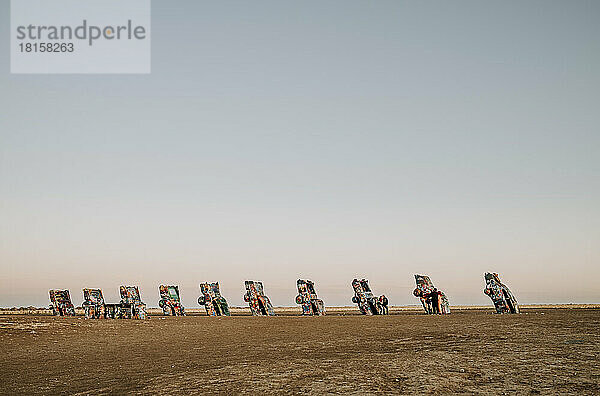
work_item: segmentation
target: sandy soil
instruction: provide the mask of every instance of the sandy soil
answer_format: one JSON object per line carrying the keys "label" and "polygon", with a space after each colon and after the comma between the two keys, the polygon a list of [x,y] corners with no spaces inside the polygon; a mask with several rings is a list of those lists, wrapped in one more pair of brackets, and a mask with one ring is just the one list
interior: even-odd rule
{"label": "sandy soil", "polygon": [[173,317],[153,317],[148,321],[104,320],[17,315],[0,316],[0,394],[36,394],[77,393],[90,394],[123,393],[138,394],[280,392],[322,394],[326,393],[473,394],[600,394],[600,309],[529,309],[520,315],[492,315],[489,310],[459,310],[448,316],[428,316],[409,311],[383,317],[366,317],[355,315],[316,317],[285,316],[268,318],[247,317],[211,318],[203,316]]}

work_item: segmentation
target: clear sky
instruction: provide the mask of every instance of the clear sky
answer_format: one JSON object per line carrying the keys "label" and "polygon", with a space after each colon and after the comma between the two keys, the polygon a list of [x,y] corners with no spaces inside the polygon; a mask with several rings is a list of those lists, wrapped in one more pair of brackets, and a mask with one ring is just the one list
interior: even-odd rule
{"label": "clear sky", "polygon": [[353,277],[368,277],[375,293],[389,295],[392,304],[415,304],[413,273],[425,273],[457,304],[490,304],[483,292],[485,271],[497,271],[522,303],[600,302],[600,1],[417,2],[391,1],[153,1],[151,75],[10,75],[9,70],[9,1],[0,1],[0,76],[0,306],[47,305],[49,288],[69,288],[76,305],[82,304],[81,287],[101,287],[109,301],[117,301],[119,284],[138,284],[147,304],[157,306],[159,283],[180,284],[185,305],[195,308],[199,281],[221,281],[224,295],[232,305],[241,305],[244,279],[261,280],[275,305],[294,305],[296,278],[312,279],[326,305],[351,305]]}

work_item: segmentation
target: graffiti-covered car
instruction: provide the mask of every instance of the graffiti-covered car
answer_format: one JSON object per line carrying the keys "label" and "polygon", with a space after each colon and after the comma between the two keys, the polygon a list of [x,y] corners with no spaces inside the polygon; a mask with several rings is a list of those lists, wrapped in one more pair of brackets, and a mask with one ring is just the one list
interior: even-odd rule
{"label": "graffiti-covered car", "polygon": [[304,280],[298,279],[297,284],[298,294],[296,298],[296,303],[301,305],[303,315],[325,315],[325,307],[323,301],[317,297],[316,290],[315,292],[314,282],[308,280]]}
{"label": "graffiti-covered car", "polygon": [[219,282],[213,283],[200,283],[199,286],[201,294],[198,299],[198,303],[204,306],[208,316],[230,316],[228,304],[225,298],[221,295],[220,291]]}
{"label": "graffiti-covered car", "polygon": [[141,301],[141,295],[137,286],[122,286],[120,288],[120,296],[121,296],[119,317],[126,318],[140,319],[143,320],[147,318],[146,304]]}
{"label": "graffiti-covered car", "polygon": [[160,285],[159,288],[160,299],[158,303],[160,307],[165,315],[176,316],[184,316],[185,314],[184,308],[181,303],[180,295],[178,286],[168,285]]}
{"label": "graffiti-covered car", "polygon": [[520,313],[520,309],[516,299],[508,287],[501,282],[497,273],[485,273],[486,288],[484,289],[484,293],[490,297],[495,307],[497,313],[509,313],[516,314]]}
{"label": "graffiti-covered car", "polygon": [[49,308],[50,308],[54,316],[75,316],[75,309],[73,304],[71,300],[69,290],[58,290],[49,290],[50,304]]}
{"label": "graffiti-covered car", "polygon": [[364,279],[359,280],[355,278],[352,282],[352,287],[355,294],[352,298],[352,302],[357,304],[359,309],[362,314],[367,315],[375,315],[379,314],[378,303],[377,305],[378,299],[374,295],[368,283],[368,280]]}
{"label": "graffiti-covered car", "polygon": [[84,300],[82,305],[84,310],[85,317],[89,319],[97,319],[106,317],[105,304],[104,298],[101,289],[97,289],[83,288],[83,296]]}
{"label": "graffiti-covered car", "polygon": [[244,295],[244,301],[248,302],[253,316],[274,316],[275,314],[274,309],[271,303],[269,298],[265,295],[262,282],[254,281],[245,281],[245,287],[246,291]]}
{"label": "graffiti-covered car", "polygon": [[449,301],[445,293],[437,289],[433,284],[429,277],[430,276],[415,274],[416,287],[413,292],[414,296],[420,299],[424,309],[427,314],[450,314],[450,308]]}

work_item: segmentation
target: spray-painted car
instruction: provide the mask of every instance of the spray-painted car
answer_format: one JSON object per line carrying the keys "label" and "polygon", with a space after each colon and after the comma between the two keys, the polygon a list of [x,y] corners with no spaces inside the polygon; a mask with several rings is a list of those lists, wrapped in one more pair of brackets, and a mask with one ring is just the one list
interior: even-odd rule
{"label": "spray-painted car", "polygon": [[490,297],[494,304],[497,313],[511,313],[516,314],[520,313],[520,309],[516,299],[508,287],[501,282],[497,273],[485,273],[486,288],[484,289],[484,293]]}
{"label": "spray-painted car", "polygon": [[228,304],[225,298],[221,295],[220,291],[219,282],[213,283],[200,283],[199,287],[202,294],[198,299],[199,305],[204,305],[208,316],[230,316]]}
{"label": "spray-painted car", "polygon": [[121,297],[119,317],[139,319],[143,320],[147,318],[146,304],[141,301],[141,295],[137,286],[120,286],[120,295]]}
{"label": "spray-painted car", "polygon": [[[420,298],[420,300],[426,313],[431,314],[437,313],[437,311],[442,314],[450,314],[450,308],[449,301],[444,292],[437,290],[428,276],[415,274],[416,287],[413,293],[414,296]],[[435,306],[435,297],[434,293],[437,293],[438,306]]]}
{"label": "spray-painted car", "polygon": [[308,280],[304,280],[298,279],[297,282],[298,294],[296,298],[296,303],[301,305],[303,315],[325,315],[325,309],[323,301],[320,299],[318,299],[314,286],[314,282]]}
{"label": "spray-painted car", "polygon": [[84,309],[85,317],[90,319],[106,318],[106,308],[104,299],[101,289],[96,289],[84,288],[83,293],[84,301],[82,305]]}
{"label": "spray-painted car", "polygon": [[379,314],[378,303],[377,305],[378,299],[372,292],[367,280],[365,279],[359,280],[355,278],[352,282],[352,287],[355,294],[352,298],[352,302],[357,304],[359,309],[362,314],[367,315],[375,315]]}
{"label": "spray-painted car", "polygon": [[89,288],[83,289],[84,301],[82,305],[84,309],[85,317],[89,319],[97,319],[101,318],[108,319],[144,319],[147,317],[146,310],[146,306],[141,300],[139,289],[135,286],[120,286],[121,301],[118,303],[106,303],[101,289],[91,289]]}
{"label": "spray-painted car", "polygon": [[69,290],[49,290],[50,303],[50,308],[53,315],[58,316],[75,316],[75,309],[73,304],[71,300]]}
{"label": "spray-painted car", "polygon": [[244,301],[248,302],[253,316],[274,316],[275,314],[274,309],[268,297],[265,295],[262,282],[254,281],[245,281],[246,292],[244,295]]}
{"label": "spray-painted car", "polygon": [[158,303],[162,310],[165,315],[178,316],[184,316],[185,314],[184,307],[182,306],[178,286],[166,285],[160,285],[159,287],[160,299]]}

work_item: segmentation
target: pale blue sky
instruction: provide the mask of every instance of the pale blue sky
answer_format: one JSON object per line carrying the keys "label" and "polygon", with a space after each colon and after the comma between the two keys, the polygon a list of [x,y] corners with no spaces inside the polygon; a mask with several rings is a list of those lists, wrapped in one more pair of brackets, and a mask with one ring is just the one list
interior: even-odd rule
{"label": "pale blue sky", "polygon": [[152,75],[9,75],[9,1],[0,2],[0,73],[0,306],[47,304],[49,288],[69,288],[76,304],[81,304],[81,287],[102,287],[108,300],[115,300],[121,283],[139,284],[145,301],[156,306],[160,282],[180,284],[186,306],[197,307],[198,282],[219,280],[231,305],[242,305],[243,279],[262,280],[275,305],[294,305],[296,278],[313,279],[326,305],[350,305],[353,277],[368,277],[375,292],[388,294],[392,304],[415,304],[413,273],[426,273],[457,304],[490,304],[483,292],[485,271],[497,271],[522,302],[600,302],[599,276],[600,240],[600,110],[600,3],[594,1],[434,2],[375,1],[243,2],[154,1],[152,15]]}

